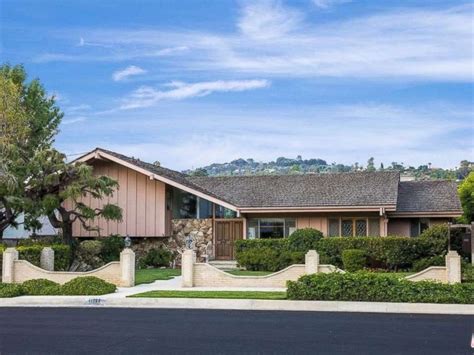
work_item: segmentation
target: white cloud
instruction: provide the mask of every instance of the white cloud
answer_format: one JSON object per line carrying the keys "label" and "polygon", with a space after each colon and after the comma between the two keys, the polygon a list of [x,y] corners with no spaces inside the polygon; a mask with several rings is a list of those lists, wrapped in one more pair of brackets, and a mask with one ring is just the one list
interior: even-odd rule
{"label": "white cloud", "polygon": [[131,65],[122,70],[117,71],[113,73],[112,77],[114,81],[121,81],[131,76],[134,76],[143,74],[147,72],[147,71],[137,66]]}
{"label": "white cloud", "polygon": [[351,2],[353,0],[313,0],[313,3],[318,7],[323,9],[327,9],[333,6],[345,3]]}
{"label": "white cloud", "polygon": [[79,117],[74,117],[63,119],[62,122],[63,125],[68,125],[85,121],[88,118],[81,116],[77,116]]}
{"label": "white cloud", "polygon": [[303,15],[295,9],[286,7],[275,1],[246,2],[236,23],[237,31],[231,34],[208,33],[193,31],[132,30],[92,30],[86,34],[94,44],[113,45],[114,51],[73,55],[69,54],[47,54],[35,59],[39,61],[60,60],[87,60],[116,61],[120,60],[158,57],[173,54],[181,54],[165,64],[172,70],[240,73],[258,75],[279,75],[287,77],[324,77],[363,78],[384,80],[461,81],[469,82],[473,80],[472,61],[472,4],[445,9],[423,8],[404,8],[369,15],[318,23],[304,20]]}
{"label": "white cloud", "polygon": [[254,79],[255,80],[213,81],[207,82],[187,83],[175,81],[165,85],[171,89],[166,91],[158,90],[148,86],[143,86],[136,90],[127,98],[124,101],[120,108],[127,109],[152,106],[162,100],[180,100],[193,97],[205,96],[215,92],[233,92],[251,90],[269,86],[270,82],[266,80]]}
{"label": "white cloud", "polygon": [[267,39],[279,37],[296,29],[302,20],[303,16],[300,12],[283,6],[280,1],[274,0],[252,1],[242,9],[242,15],[238,22],[238,26],[243,35],[251,37],[255,39]]}

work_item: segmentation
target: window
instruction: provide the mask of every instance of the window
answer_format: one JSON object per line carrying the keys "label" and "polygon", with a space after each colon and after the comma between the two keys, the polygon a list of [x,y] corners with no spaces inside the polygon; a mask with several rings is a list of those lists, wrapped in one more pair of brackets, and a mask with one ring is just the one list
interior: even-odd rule
{"label": "window", "polygon": [[183,191],[178,189],[173,189],[172,194],[173,218],[180,219],[197,218],[197,197],[194,195]]}
{"label": "window", "polygon": [[252,219],[248,219],[247,224],[247,239],[251,239],[260,238],[264,239],[277,238],[282,238],[287,237],[293,233],[296,229],[296,219],[272,218],[254,218]]}
{"label": "window", "polygon": [[329,219],[329,231],[328,235],[331,237],[335,237],[340,236],[339,225],[339,219]]}
{"label": "window", "polygon": [[215,205],[215,218],[236,218],[237,216],[236,212],[219,205]]}
{"label": "window", "polygon": [[410,236],[412,237],[416,237],[420,235],[423,231],[429,228],[429,219],[421,218],[423,219],[411,219],[410,222]]}
{"label": "window", "polygon": [[207,218],[212,218],[213,213],[212,208],[213,210],[213,203],[207,200],[198,197],[198,214],[197,212],[198,218],[204,219]]}
{"label": "window", "polygon": [[367,218],[361,217],[355,218],[351,218],[328,218],[328,236],[332,237],[341,236],[345,237],[360,236],[380,236],[380,223],[378,218]]}

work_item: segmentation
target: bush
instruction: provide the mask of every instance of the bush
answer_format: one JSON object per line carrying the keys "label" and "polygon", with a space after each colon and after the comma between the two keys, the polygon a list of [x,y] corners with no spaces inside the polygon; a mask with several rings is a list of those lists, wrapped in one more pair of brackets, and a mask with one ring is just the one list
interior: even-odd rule
{"label": "bush", "polygon": [[307,275],[302,277],[297,281],[288,281],[287,298],[294,300],[314,300],[347,301],[390,302],[431,303],[447,303],[474,304],[474,284],[455,284],[451,285],[427,281],[414,282],[392,276],[383,275],[361,272],[359,273],[336,273]]}
{"label": "bush", "polygon": [[424,258],[417,260],[413,263],[412,271],[418,272],[423,270],[431,266],[444,266],[445,264],[445,257],[443,256],[431,256],[433,257]]}
{"label": "bush", "polygon": [[103,280],[96,277],[90,276],[85,277],[79,277],[72,280],[64,284],[61,288],[61,293],[64,295],[100,295],[112,293],[116,292],[116,286]]}
{"label": "bush", "polygon": [[465,282],[469,282],[473,283],[474,281],[474,267],[472,264],[465,261],[462,261],[461,267],[462,269],[462,281]]}
{"label": "bush", "polygon": [[[55,264],[55,270],[60,271],[67,270],[71,262],[71,249],[68,245],[62,244],[54,244],[49,246],[54,250]],[[27,261],[33,264],[33,265],[40,266],[40,262],[41,254],[42,249],[49,245],[37,244],[31,244],[29,245],[19,246],[16,248],[19,253],[19,258]]]}
{"label": "bush", "polygon": [[290,251],[306,252],[309,250],[316,249],[318,241],[324,237],[322,233],[316,229],[308,228],[299,229],[292,233],[288,238],[288,247]]}
{"label": "bush", "polygon": [[112,235],[108,237],[100,240],[102,244],[102,248],[100,254],[100,256],[105,264],[113,261],[119,261],[121,251],[124,249],[125,245],[124,239],[118,235]]}
{"label": "bush", "polygon": [[98,240],[87,240],[81,242],[78,246],[76,250],[76,254],[75,256],[77,261],[84,264],[88,265],[91,269],[95,269],[105,264],[101,257],[102,248],[103,244]]}
{"label": "bush", "polygon": [[367,258],[364,250],[354,249],[347,249],[342,252],[342,257],[344,268],[344,270],[351,272],[362,270],[366,265]]}
{"label": "bush", "polygon": [[159,248],[151,249],[143,259],[145,261],[143,262],[145,266],[158,267],[169,267],[172,259],[173,255],[170,251],[167,250],[162,247]]}
{"label": "bush", "polygon": [[[422,232],[419,237],[423,239],[436,239],[445,242],[445,248],[447,251],[448,237],[448,224],[439,224],[431,227]],[[465,254],[462,248],[463,230],[460,228],[451,228],[451,250],[455,250],[462,256],[468,257],[469,253]]]}
{"label": "bush", "polygon": [[[349,249],[358,249],[365,251],[367,267],[396,270],[401,269],[410,269],[415,261],[424,258],[446,254],[447,240],[442,238],[375,237],[331,237],[319,239],[315,244],[311,244],[311,249],[315,249],[320,254],[321,262],[331,264],[343,269],[342,251]],[[275,267],[281,269],[289,265],[284,260],[288,260],[287,256],[294,248],[298,249],[303,243],[295,247],[296,243],[290,249],[290,237],[280,239],[266,239],[240,240],[236,242],[236,258],[239,265],[250,270],[275,271]],[[310,249],[298,251],[304,254]]]}
{"label": "bush", "polygon": [[21,286],[25,295],[61,295],[61,287],[58,283],[45,279],[34,279],[23,282]]}
{"label": "bush", "polygon": [[15,297],[23,295],[23,290],[21,286],[22,285],[14,284],[0,283],[0,298],[4,298]]}

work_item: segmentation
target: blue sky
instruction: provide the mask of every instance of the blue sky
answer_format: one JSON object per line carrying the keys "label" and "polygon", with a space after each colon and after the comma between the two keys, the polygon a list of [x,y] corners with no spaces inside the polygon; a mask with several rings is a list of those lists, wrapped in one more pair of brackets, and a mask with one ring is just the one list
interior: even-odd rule
{"label": "blue sky", "polygon": [[242,157],[269,160],[282,156],[324,159],[349,164],[357,161],[364,164],[373,155],[378,163],[396,161],[415,166],[431,162],[434,166],[455,167],[461,159],[474,159],[472,5],[461,1],[389,1],[311,0],[289,1],[157,1],[102,1],[2,0],[1,5],[1,61],[24,64],[31,77],[39,77],[50,93],[56,95],[65,116],[56,145],[68,154],[78,154],[100,146],[149,161],[159,160],[165,167],[185,169]]}

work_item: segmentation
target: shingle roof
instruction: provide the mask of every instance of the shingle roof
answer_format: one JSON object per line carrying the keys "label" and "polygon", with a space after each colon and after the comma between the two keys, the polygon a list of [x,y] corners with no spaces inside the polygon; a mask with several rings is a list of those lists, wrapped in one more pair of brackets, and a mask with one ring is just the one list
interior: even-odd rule
{"label": "shingle roof", "polygon": [[395,206],[397,202],[399,176],[398,172],[358,172],[356,173],[318,174],[296,175],[246,176],[218,177],[189,177],[188,180],[221,197],[238,207],[296,207],[357,206]]}
{"label": "shingle roof", "polygon": [[461,212],[461,206],[457,191],[456,183],[454,182],[443,180],[438,180],[436,181],[410,181],[400,182],[399,187],[399,193],[397,207],[397,212],[446,212],[448,211]]}
{"label": "shingle roof", "polygon": [[175,182],[203,193],[218,199],[222,201],[230,203],[230,202],[216,195],[212,191],[208,191],[202,187],[193,183],[193,182],[188,179],[188,176],[182,173],[153,164],[142,161],[138,159],[133,158],[111,151],[101,148],[97,148],[97,149],[106,153],[150,172],[169,179]]}

